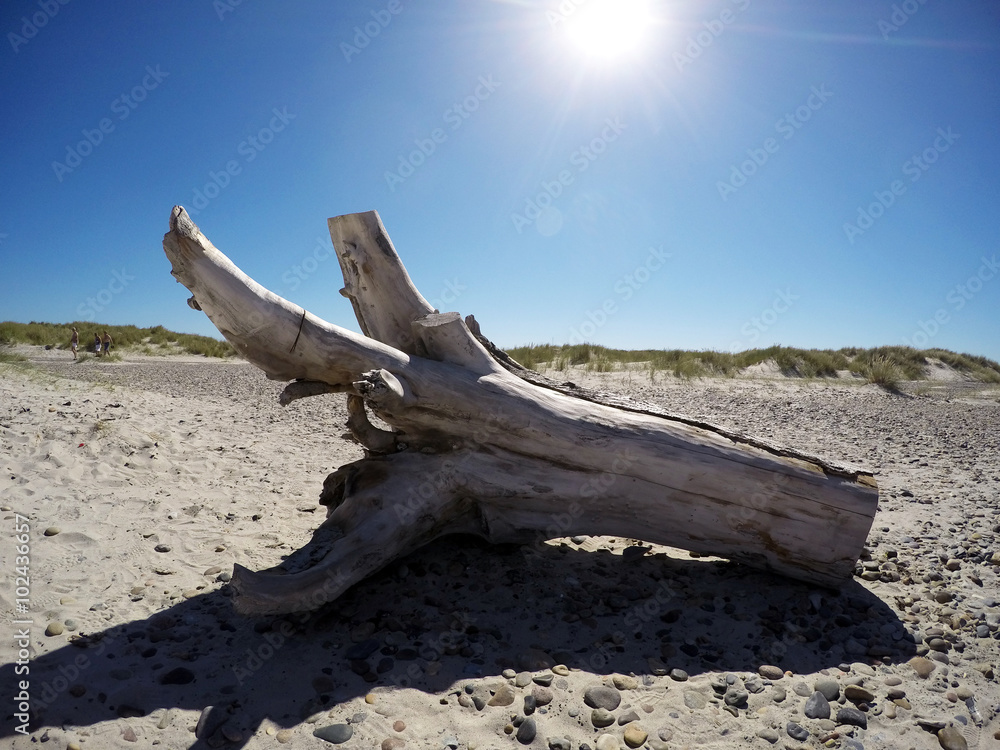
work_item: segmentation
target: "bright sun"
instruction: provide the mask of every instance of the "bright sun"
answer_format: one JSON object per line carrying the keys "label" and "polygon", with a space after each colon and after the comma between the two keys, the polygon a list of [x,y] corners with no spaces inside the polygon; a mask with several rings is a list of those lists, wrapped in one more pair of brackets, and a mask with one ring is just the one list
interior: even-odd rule
{"label": "bright sun", "polygon": [[598,60],[610,61],[634,56],[639,52],[650,21],[649,5],[648,0],[588,0],[574,4],[575,10],[566,18],[565,31],[571,42],[588,57]]}

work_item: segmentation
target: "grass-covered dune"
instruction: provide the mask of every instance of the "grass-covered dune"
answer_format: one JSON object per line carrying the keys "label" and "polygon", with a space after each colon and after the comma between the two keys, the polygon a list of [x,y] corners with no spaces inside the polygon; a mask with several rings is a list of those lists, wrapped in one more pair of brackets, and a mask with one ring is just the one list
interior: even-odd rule
{"label": "grass-covered dune", "polygon": [[874,383],[890,386],[902,381],[921,380],[927,377],[930,367],[929,359],[940,360],[961,374],[983,382],[1000,383],[1000,364],[985,357],[958,353],[942,349],[919,350],[901,346],[888,346],[866,349],[853,347],[836,350],[803,349],[779,346],[734,353],[710,351],[662,350],[617,350],[591,344],[573,345],[527,345],[506,350],[513,358],[530,368],[548,367],[557,370],[579,365],[590,371],[609,371],[638,367],[654,376],[659,371],[680,377],[733,376],[745,368],[772,360],[785,375],[805,377],[836,377],[839,371],[851,371]]}
{"label": "grass-covered dune", "polygon": [[38,322],[20,323],[7,321],[0,323],[0,344],[7,345],[22,344],[44,346],[68,350],[70,346],[71,329],[74,325],[80,333],[80,352],[93,350],[94,335],[106,331],[110,334],[117,350],[126,349],[149,355],[190,354],[221,358],[235,356],[236,352],[228,342],[201,335],[176,333],[159,326],[141,328],[131,325],[120,326],[78,321],[62,324]]}

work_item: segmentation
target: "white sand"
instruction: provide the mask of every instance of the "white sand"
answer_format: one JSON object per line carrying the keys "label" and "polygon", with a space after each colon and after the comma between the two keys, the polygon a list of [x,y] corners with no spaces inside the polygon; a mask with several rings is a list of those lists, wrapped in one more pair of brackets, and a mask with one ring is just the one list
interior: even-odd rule
{"label": "white sand", "polygon": [[[329,747],[311,734],[316,727],[349,723],[354,736],[341,747],[518,747],[504,730],[533,689],[503,676],[505,668],[545,676],[556,663],[551,704],[530,715],[539,727],[532,748],[566,735],[573,750],[611,733],[620,744],[626,725],[596,731],[582,693],[592,684],[618,681],[623,699],[615,718],[634,712],[651,748],[773,746],[758,733],[777,732],[777,747],[816,746],[833,732],[840,746],[938,748],[938,737],[917,725],[918,719],[953,723],[974,748],[996,746],[1000,595],[1000,390],[946,379],[908,389],[921,395],[895,396],[858,383],[756,379],[682,381],[645,374],[564,373],[566,379],[616,390],[816,453],[874,467],[883,494],[869,544],[876,580],[851,580],[840,595],[664,548],[622,558],[634,540],[600,538],[536,545],[527,551],[464,540],[444,539],[361,584],[320,613],[263,621],[244,619],[230,609],[223,579],[235,562],[253,569],[268,568],[305,543],[323,516],[315,501],[327,474],[362,453],[340,438],[346,416],[342,397],[309,398],[282,409],[275,400],[281,388],[248,365],[182,358],[70,363],[66,353],[31,351],[37,370],[0,365],[0,493],[6,532],[2,561],[10,579],[0,589],[5,633],[16,634],[15,619],[30,618],[31,735],[15,733],[16,649],[5,635],[3,743],[26,749],[47,738],[51,747]],[[793,686],[825,678],[861,683],[875,694],[865,730],[805,718]],[[767,663],[791,672],[730,715],[710,684],[732,672],[740,683]],[[30,519],[31,594],[28,615],[15,614],[14,513]],[[937,637],[948,650],[928,679],[919,679],[907,660]],[[513,704],[476,708],[502,686],[510,686]],[[789,720],[801,724],[811,736],[800,744],[785,731]],[[888,699],[892,688],[904,691],[909,710]],[[675,667],[691,675],[684,683],[662,673]],[[351,662],[350,648],[375,651]],[[60,635],[44,634],[50,622],[64,626]],[[203,714],[207,737],[193,733]],[[955,598],[938,603],[939,589]]]}

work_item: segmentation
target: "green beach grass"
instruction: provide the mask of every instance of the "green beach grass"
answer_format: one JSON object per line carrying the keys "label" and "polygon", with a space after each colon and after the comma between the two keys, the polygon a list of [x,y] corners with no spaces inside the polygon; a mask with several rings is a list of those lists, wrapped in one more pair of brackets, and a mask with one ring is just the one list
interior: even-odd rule
{"label": "green beach grass", "polygon": [[507,349],[511,357],[531,369],[545,368],[561,371],[573,366],[582,366],[589,371],[604,372],[637,368],[654,374],[663,373],[685,378],[698,377],[731,377],[749,367],[772,360],[784,375],[808,378],[837,377],[839,371],[850,371],[873,383],[892,389],[900,382],[926,379],[929,369],[928,358],[940,360],[961,374],[982,382],[1000,383],[1000,364],[984,357],[958,353],[942,349],[917,350],[909,347],[889,346],[868,349],[850,348],[817,350],[778,346],[735,353],[707,351],[669,350],[619,350],[591,344],[565,345],[531,345]]}
{"label": "green beach grass", "polygon": [[80,335],[80,353],[93,350],[94,334],[107,331],[113,339],[115,350],[130,350],[149,355],[187,354],[218,358],[236,357],[236,352],[228,342],[201,335],[177,333],[160,326],[141,328],[131,325],[109,325],[79,321],[61,324],[39,322],[21,323],[7,321],[0,323],[0,343],[7,346],[20,344],[50,347],[69,351],[72,326],[76,326]]}

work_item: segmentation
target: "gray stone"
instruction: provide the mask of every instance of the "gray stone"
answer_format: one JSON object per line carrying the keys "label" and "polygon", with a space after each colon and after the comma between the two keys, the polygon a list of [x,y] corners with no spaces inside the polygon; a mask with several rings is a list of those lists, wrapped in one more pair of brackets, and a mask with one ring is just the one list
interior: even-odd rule
{"label": "gray stone", "polygon": [[772,744],[778,743],[779,738],[779,733],[775,730],[771,728],[766,728],[758,731],[756,736]]}
{"label": "gray stone", "polygon": [[635,710],[629,710],[618,717],[617,722],[619,726],[623,726],[631,722],[639,721],[640,717]]}
{"label": "gray stone", "polygon": [[823,679],[817,681],[814,685],[814,690],[823,694],[828,701],[834,701],[838,699],[840,694],[840,687],[836,681],[828,679]]}
{"label": "gray stone", "polygon": [[787,693],[785,689],[777,686],[774,686],[771,693],[772,700],[776,703],[780,703],[784,701],[787,697]]}
{"label": "gray stone", "polygon": [[611,712],[603,708],[596,708],[591,713],[591,721],[594,726],[598,728],[603,728],[614,724],[615,718]]}
{"label": "gray stone", "polygon": [[729,686],[724,696],[725,705],[732,707],[741,707],[745,705],[748,699],[749,695],[748,691],[740,685],[736,684]]}
{"label": "gray stone", "polygon": [[531,694],[535,701],[536,705],[540,707],[545,706],[551,703],[554,697],[553,693],[549,688],[541,686],[537,686],[532,689]]}
{"label": "gray stone", "polygon": [[528,745],[534,740],[537,733],[537,726],[534,717],[527,717],[518,728],[516,734],[516,739],[522,744]]}
{"label": "gray stone", "polygon": [[805,741],[809,736],[809,732],[805,728],[794,722],[788,722],[786,725],[786,732],[791,738],[801,742]]}
{"label": "gray stone", "polygon": [[809,688],[809,686],[804,682],[799,681],[792,686],[792,690],[801,697],[807,698],[813,694],[814,690]]}
{"label": "gray stone", "polygon": [[621,702],[621,696],[618,690],[612,687],[601,685],[593,685],[586,690],[584,696],[585,703],[592,708],[599,709],[604,709],[611,711],[617,709]]}
{"label": "gray stone", "polygon": [[572,743],[570,739],[565,737],[549,737],[547,740],[549,750],[572,750]]}
{"label": "gray stone", "polygon": [[528,672],[521,672],[516,674],[515,679],[515,686],[519,688],[525,687],[532,682],[532,675]]}
{"label": "gray stone", "polygon": [[672,680],[680,682],[688,681],[689,677],[687,672],[683,670],[678,668],[670,669],[669,675]]}
{"label": "gray stone", "polygon": [[823,693],[816,691],[806,702],[804,706],[803,711],[806,717],[812,719],[829,719],[831,714],[831,709],[829,701]]}
{"label": "gray stone", "polygon": [[744,679],[744,687],[750,692],[756,694],[762,692],[764,689],[764,684],[758,675],[750,675]]}
{"label": "gray stone", "polygon": [[683,698],[685,706],[693,710],[699,710],[704,708],[707,704],[707,699],[704,694],[696,690],[686,690],[683,695]]}
{"label": "gray stone", "polygon": [[867,728],[867,716],[857,708],[845,707],[838,710],[836,720],[838,725],[851,725],[863,728]]}

